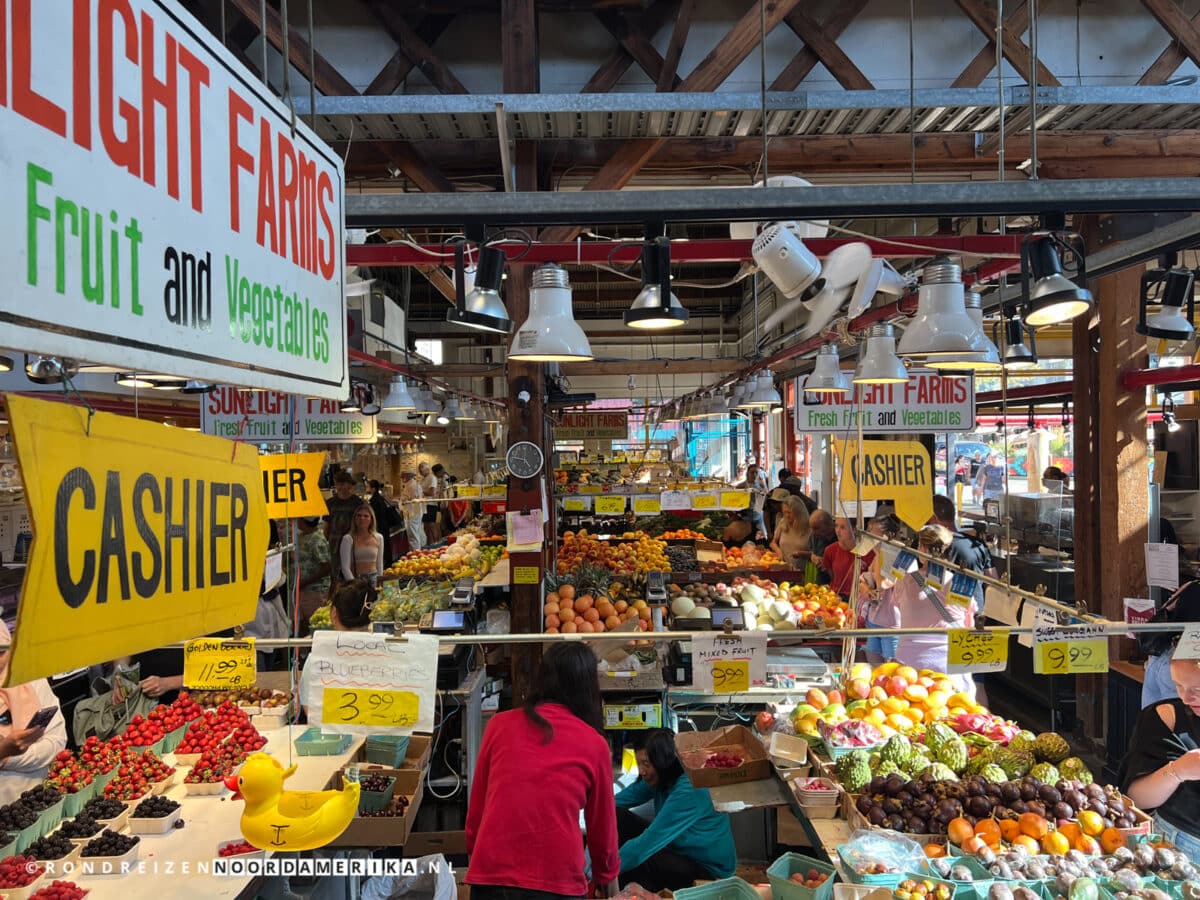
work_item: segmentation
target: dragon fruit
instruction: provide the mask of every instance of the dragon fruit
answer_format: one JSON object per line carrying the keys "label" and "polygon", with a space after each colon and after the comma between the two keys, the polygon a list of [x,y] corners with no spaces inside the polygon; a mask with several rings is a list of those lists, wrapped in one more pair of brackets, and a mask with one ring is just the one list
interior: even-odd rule
{"label": "dragon fruit", "polygon": [[874,747],[883,741],[883,735],[876,727],[867,722],[860,720],[850,720],[836,725],[830,725],[822,721],[817,722],[819,735],[831,746],[844,747]]}

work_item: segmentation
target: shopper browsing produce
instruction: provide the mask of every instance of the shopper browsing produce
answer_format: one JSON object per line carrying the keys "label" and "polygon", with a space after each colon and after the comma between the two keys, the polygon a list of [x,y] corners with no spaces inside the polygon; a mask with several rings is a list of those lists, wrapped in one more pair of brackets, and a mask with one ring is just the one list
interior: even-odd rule
{"label": "shopper browsing produce", "polygon": [[[1171,673],[1171,660],[1180,636],[1180,632],[1149,632],[1137,634],[1140,649],[1147,654],[1140,705],[1145,708],[1166,700],[1174,700],[1179,698]],[[1156,623],[1167,622],[1200,622],[1200,581],[1188,581],[1176,590],[1162,605],[1151,620]]]}
{"label": "shopper browsing produce", "polygon": [[[620,836],[621,882],[626,886],[635,882],[650,891],[675,890],[689,886],[699,879],[718,879],[732,876],[737,864],[737,857],[728,817],[714,809],[709,790],[692,786],[676,753],[673,732],[668,729],[654,729],[645,734],[636,751],[639,780],[616,795],[618,832]],[[648,822],[631,810],[653,801],[654,817]]]}
{"label": "shopper browsing produce", "polygon": [[[434,499],[440,497],[440,484],[429,463],[421,462],[418,466],[418,480],[422,499]],[[438,526],[438,503],[426,504],[421,520],[424,528],[425,538],[424,545],[436,544],[440,539],[440,532]]]}
{"label": "shopper browsing produce", "polygon": [[810,548],[811,534],[808,511],[800,498],[787,494],[781,505],[781,511],[770,548],[786,563],[792,563],[806,555]]}
{"label": "shopper browsing produce", "polygon": [[414,472],[404,470],[401,474],[402,485],[401,500],[404,513],[406,531],[411,550],[419,550],[425,546],[425,534],[422,517],[422,506],[419,502],[423,497],[422,490]]}
{"label": "shopper browsing produce", "polygon": [[1158,703],[1142,710],[1135,728],[1130,751],[1123,762],[1120,774],[1121,787],[1138,807],[1154,814],[1154,831],[1176,846],[1193,860],[1200,860],[1200,662],[1193,660],[1172,660],[1169,671],[1180,698]]}
{"label": "shopper browsing produce", "polygon": [[370,504],[363,502],[356,511],[353,518],[351,531],[344,536],[340,548],[341,575],[344,579],[351,581],[361,578],[377,578],[382,576],[384,568],[384,540],[378,529],[374,513]]}
{"label": "shopper browsing produce", "polygon": [[[65,748],[67,740],[65,723],[58,700],[46,679],[0,689],[0,805],[15,801],[21,793],[41,783],[47,776],[50,764],[57,753]],[[9,654],[7,650],[0,653],[0,685],[7,679]],[[0,643],[11,644],[12,638],[7,626],[0,620]],[[37,714],[42,710],[48,710],[49,719],[41,724]]]}
{"label": "shopper browsing produce", "polygon": [[[343,537],[350,532],[355,514],[363,501],[361,497],[354,493],[355,482],[353,476],[345,470],[339,470],[334,477],[334,496],[327,500],[328,516],[326,523],[326,530],[331,558],[337,558],[340,552]],[[334,581],[342,580],[340,570],[334,572]]]}
{"label": "shopper browsing produce", "polygon": [[607,897],[616,894],[619,863],[611,758],[603,727],[596,657],[585,644],[556,643],[543,655],[532,690],[523,708],[497,714],[485,730],[472,782],[465,831],[470,862],[466,878],[474,900],[506,900],[523,892],[541,892],[568,897],[583,897],[589,894],[579,822],[580,809],[584,813],[593,881]]}
{"label": "shopper browsing produce", "polygon": [[[849,597],[854,581],[855,555],[853,551],[856,545],[854,528],[846,517],[838,517],[835,524],[836,534],[836,541],[825,548],[819,563],[820,568],[829,575],[831,588],[845,600]],[[875,556],[873,550],[862,558],[862,566],[867,569]]]}
{"label": "shopper browsing produce", "polygon": [[[894,592],[889,589],[894,585],[889,574],[882,571],[883,553],[875,553],[862,578],[859,594],[868,598],[865,608],[865,623],[868,628],[889,629],[900,627],[900,613],[895,601]],[[867,660],[873,667],[895,658],[898,639],[894,637],[880,636],[867,639],[865,650]],[[868,525],[868,531],[875,536],[894,540],[900,535],[901,522],[893,515],[876,516]]]}
{"label": "shopper browsing produce", "polygon": [[[371,628],[370,613],[377,599],[377,591],[370,582],[363,580],[344,582],[335,592],[330,605],[329,613],[331,626],[334,631],[366,631]],[[313,678],[311,669],[307,666],[301,671],[300,688],[300,699],[307,713],[307,699]]]}
{"label": "shopper browsing produce", "polygon": [[299,597],[299,620],[306,624],[313,612],[326,602],[329,594],[331,565],[328,543],[319,531],[320,516],[297,519],[298,539]]}
{"label": "shopper browsing produce", "polygon": [[818,568],[818,584],[830,584],[830,575],[820,567],[825,550],[837,541],[837,533],[834,518],[826,511],[819,509],[810,513],[809,524],[812,531],[811,544],[811,558]]}

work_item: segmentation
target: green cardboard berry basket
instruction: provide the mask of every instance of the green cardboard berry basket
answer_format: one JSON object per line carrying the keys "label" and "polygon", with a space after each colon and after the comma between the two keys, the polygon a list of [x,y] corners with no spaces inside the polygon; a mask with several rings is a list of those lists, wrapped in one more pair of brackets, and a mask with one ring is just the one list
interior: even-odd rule
{"label": "green cardboard berry basket", "polygon": [[358,805],[359,812],[378,812],[387,808],[392,801],[395,791],[396,777],[389,777],[386,789],[380,792],[361,790]]}
{"label": "green cardboard berry basket", "polygon": [[[768,880],[771,885],[774,900],[829,900],[832,896],[834,883],[836,879],[836,869],[832,865],[798,853],[789,852],[784,854],[772,863],[767,869]],[[791,881],[790,876],[795,873],[806,873],[811,869],[829,876],[821,886],[815,889]]]}
{"label": "green cardboard berry basket", "polygon": [[72,818],[78,815],[86,804],[95,796],[97,789],[97,784],[94,780],[76,792],[66,794],[63,799],[62,818]]}
{"label": "green cardboard berry basket", "polygon": [[688,888],[684,888],[674,892],[675,900],[761,900],[760,896],[754,887],[739,877],[731,877]]}

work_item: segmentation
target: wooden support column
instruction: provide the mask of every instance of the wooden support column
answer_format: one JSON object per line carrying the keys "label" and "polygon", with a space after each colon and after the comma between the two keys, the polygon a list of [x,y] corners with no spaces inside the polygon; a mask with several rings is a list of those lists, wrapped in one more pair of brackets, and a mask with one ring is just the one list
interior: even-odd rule
{"label": "wooden support column", "polygon": [[[1148,531],[1148,471],[1146,429],[1146,406],[1142,392],[1129,392],[1121,386],[1119,375],[1126,369],[1146,367],[1149,361],[1144,338],[1133,330],[1138,318],[1141,269],[1134,267],[1092,281],[1090,285],[1098,306],[1092,322],[1077,322],[1074,327],[1076,512],[1075,517],[1076,597],[1086,603],[1091,612],[1119,621],[1123,618],[1123,597],[1142,595],[1145,588],[1144,546]],[[1102,676],[1076,677],[1077,710],[1086,736],[1101,741],[1105,733],[1106,679]],[[1128,655],[1128,639],[1110,639],[1110,659]]]}

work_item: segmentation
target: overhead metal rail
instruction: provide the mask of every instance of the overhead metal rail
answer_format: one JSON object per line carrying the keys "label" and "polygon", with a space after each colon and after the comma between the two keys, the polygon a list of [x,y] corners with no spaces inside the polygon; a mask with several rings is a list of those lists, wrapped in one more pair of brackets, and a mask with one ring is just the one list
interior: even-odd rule
{"label": "overhead metal rail", "polygon": [[[501,136],[497,109],[502,105],[504,129],[511,140],[760,137],[765,109],[767,136],[906,134],[978,133],[981,142],[1000,125],[996,90],[989,88],[939,88],[920,90],[874,90],[766,92],[710,92],[523,94],[317,96],[315,128],[325,140],[496,140]],[[1200,127],[1200,88],[1194,85],[1039,87],[1037,93],[1038,131],[1188,129]],[[1028,127],[1029,88],[1025,85],[1004,88],[1008,130]],[[307,96],[294,97],[295,114],[308,118],[312,110]]]}
{"label": "overhead metal rail", "polygon": [[818,186],[803,188],[548,192],[450,193],[371,193],[346,195],[348,227],[491,226],[578,225],[695,222],[716,222],[904,216],[938,217],[943,216],[1028,215],[1200,210],[1200,179],[1110,179]]}

